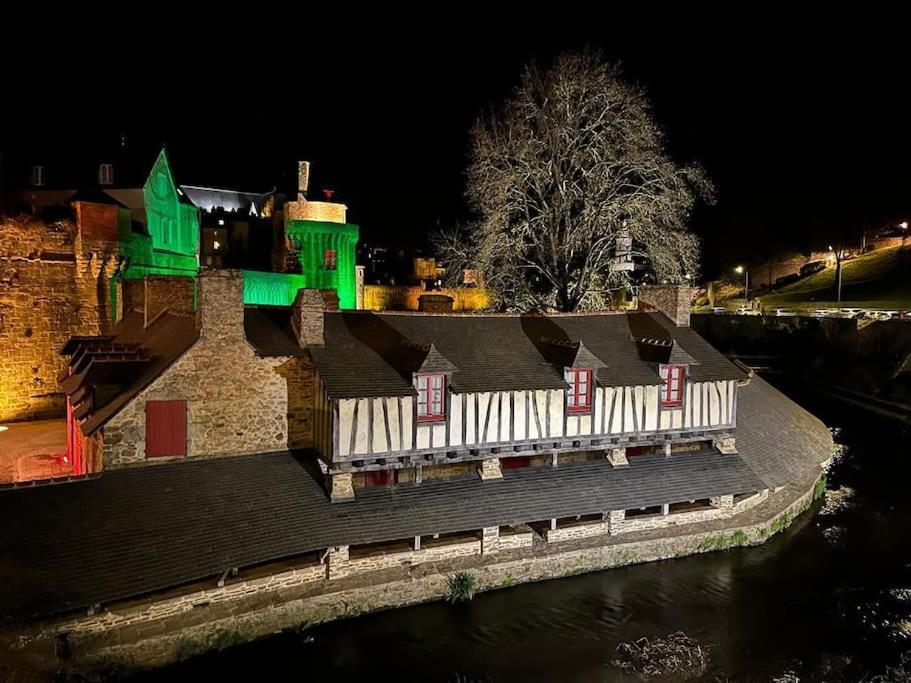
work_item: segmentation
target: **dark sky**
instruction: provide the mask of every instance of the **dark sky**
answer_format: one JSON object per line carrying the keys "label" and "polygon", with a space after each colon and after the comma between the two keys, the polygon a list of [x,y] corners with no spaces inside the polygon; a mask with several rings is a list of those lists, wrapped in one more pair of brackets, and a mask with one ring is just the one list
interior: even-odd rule
{"label": "dark sky", "polygon": [[[130,48],[112,52],[99,64],[98,42],[56,43],[48,36],[50,71],[24,61],[3,79],[1,151],[20,156],[35,153],[90,155],[125,132],[133,146],[167,144],[177,167],[178,181],[261,190],[292,180],[298,158],[313,161],[313,188],[332,187],[347,205],[365,240],[414,245],[438,223],[450,223],[464,217],[463,180],[469,128],[476,116],[508,95],[524,63],[586,46],[600,47],[610,59],[622,61],[627,77],[646,87],[676,159],[701,161],[718,187],[719,204],[697,212],[692,225],[705,238],[706,274],[713,275],[739,259],[779,243],[802,248],[810,238],[911,217],[911,62],[905,36],[849,25],[837,33],[814,21],[785,33],[744,20],[727,29],[645,31],[640,24],[614,23],[616,30],[590,30],[583,19],[558,28],[546,20],[531,29],[492,30],[482,36],[439,17],[434,34],[402,22],[397,29],[355,33],[342,22],[285,33],[232,25],[228,32],[212,27],[149,40],[119,35],[116,44]],[[111,35],[100,30],[95,41]]]}

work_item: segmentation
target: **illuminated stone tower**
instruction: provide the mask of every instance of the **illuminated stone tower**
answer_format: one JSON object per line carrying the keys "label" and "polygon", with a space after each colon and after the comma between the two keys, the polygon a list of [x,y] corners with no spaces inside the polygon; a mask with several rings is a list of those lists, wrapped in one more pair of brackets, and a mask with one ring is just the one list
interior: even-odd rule
{"label": "illuminated stone tower", "polygon": [[285,235],[298,258],[304,287],[309,288],[337,290],[340,308],[353,309],[356,305],[356,248],[359,237],[359,226],[345,222],[347,208],[344,204],[328,201],[310,201],[306,198],[309,182],[309,162],[299,162],[298,200],[284,205]]}

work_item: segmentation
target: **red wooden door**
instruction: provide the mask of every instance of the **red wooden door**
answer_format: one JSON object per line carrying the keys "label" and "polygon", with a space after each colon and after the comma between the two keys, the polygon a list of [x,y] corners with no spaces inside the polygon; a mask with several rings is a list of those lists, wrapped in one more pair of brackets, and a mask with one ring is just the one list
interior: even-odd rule
{"label": "red wooden door", "polygon": [[186,456],[187,446],[187,403],[183,400],[173,400],[169,401],[146,401],[146,457],[171,457]]}

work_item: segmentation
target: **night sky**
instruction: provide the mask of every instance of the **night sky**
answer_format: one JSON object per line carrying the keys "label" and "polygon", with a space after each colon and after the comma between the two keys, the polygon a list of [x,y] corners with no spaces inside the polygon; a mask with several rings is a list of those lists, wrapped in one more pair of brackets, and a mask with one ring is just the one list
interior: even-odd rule
{"label": "night sky", "polygon": [[172,42],[193,47],[184,54],[167,44],[140,41],[100,69],[94,49],[68,50],[58,44],[45,56],[62,60],[58,71],[6,73],[2,91],[24,106],[4,107],[0,149],[9,160],[34,156],[87,155],[114,144],[123,131],[136,149],[167,144],[180,182],[262,191],[275,185],[292,186],[298,158],[314,162],[312,189],[333,188],[369,242],[418,246],[438,223],[447,225],[465,217],[463,177],[469,128],[477,116],[506,97],[517,82],[522,65],[532,59],[546,60],[557,52],[593,45],[623,63],[627,77],[647,88],[675,159],[700,161],[718,186],[718,206],[697,211],[692,225],[705,239],[705,275],[716,275],[747,255],[783,245],[799,248],[841,231],[852,232],[911,216],[911,102],[908,47],[903,36],[886,36],[882,32],[834,33],[814,23],[785,35],[759,27],[751,37],[741,31],[644,31],[642,24],[583,34],[542,23],[538,28],[477,34],[453,27],[451,37],[409,29],[357,35],[338,23],[329,31],[303,30],[291,42],[275,31],[259,42],[237,25],[228,33],[186,31]]}

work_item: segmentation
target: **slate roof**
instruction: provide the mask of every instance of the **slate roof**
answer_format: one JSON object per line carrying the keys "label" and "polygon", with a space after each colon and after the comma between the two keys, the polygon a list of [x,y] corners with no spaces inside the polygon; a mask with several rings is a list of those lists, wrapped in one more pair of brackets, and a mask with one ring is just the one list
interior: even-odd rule
{"label": "slate roof", "polygon": [[[357,500],[332,505],[317,480],[290,454],[271,454],[185,462],[108,472],[91,481],[0,492],[0,517],[16,522],[0,525],[0,614],[26,618],[113,601],[220,575],[226,568],[244,567],[294,556],[335,545],[388,541],[422,534],[464,531],[489,526],[534,521],[761,489],[774,482],[817,467],[832,444],[823,425],[756,377],[740,392],[740,419],[737,444],[741,455],[724,455],[714,452],[634,457],[627,468],[614,469],[605,461],[569,464],[560,467],[506,471],[503,480],[482,482],[475,476],[358,491]],[[768,436],[804,434],[800,442]],[[762,471],[772,472],[771,481],[756,474]]]}
{"label": "slate roof", "polygon": [[[637,341],[644,322],[650,335],[668,341],[668,351],[680,347],[674,358],[691,358],[690,376],[697,381],[747,378],[745,373],[689,328],[678,328],[661,313],[523,316],[402,314],[348,311],[325,314],[325,347],[310,349],[322,379],[331,398],[407,395],[413,392],[410,375],[397,369],[396,359],[404,345],[432,342],[440,354],[458,368],[451,381],[455,392],[473,392],[497,390],[554,389],[564,388],[563,367],[553,361],[555,346],[583,343],[587,352],[602,362],[595,376],[602,386],[660,385],[656,359],[644,359]],[[265,355],[273,355],[273,344],[259,342],[266,334],[248,329],[248,339]]]}
{"label": "slate roof", "polygon": [[613,469],[606,461],[572,464],[556,469],[509,471],[502,481],[482,482],[477,476],[431,480],[420,484],[360,491],[355,501],[332,505],[318,482],[289,454],[258,455],[121,470],[87,482],[11,492],[0,499],[0,509],[23,522],[0,530],[0,544],[4,549],[0,579],[17,587],[0,597],[0,612],[32,613],[104,602],[219,574],[227,568],[248,566],[339,545],[395,540],[421,534],[457,532],[495,525],[539,520],[761,489],[764,484],[739,457],[703,452],[666,459],[663,455],[634,457],[629,468]]}
{"label": "slate roof", "polygon": [[192,204],[201,209],[208,212],[219,210],[249,214],[252,206],[257,216],[261,215],[271,193],[260,193],[244,192],[235,190],[191,185],[181,185],[180,188]]}
{"label": "slate roof", "polygon": [[738,451],[750,467],[770,486],[775,487],[784,485],[808,473],[832,456],[833,442],[830,432],[822,421],[796,404],[758,376],[754,376],[747,387],[739,389],[736,435],[736,444]]}
{"label": "slate roof", "polygon": [[265,306],[245,306],[244,315],[245,337],[261,356],[299,356],[304,355],[308,352],[300,347],[291,326],[290,317],[290,309],[285,307]]}

